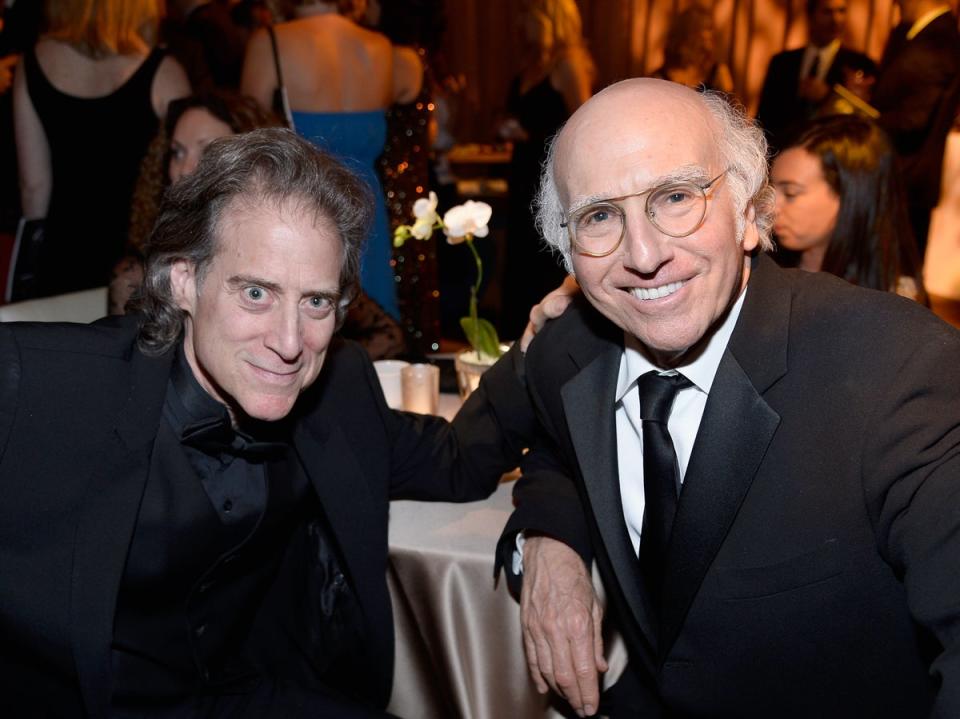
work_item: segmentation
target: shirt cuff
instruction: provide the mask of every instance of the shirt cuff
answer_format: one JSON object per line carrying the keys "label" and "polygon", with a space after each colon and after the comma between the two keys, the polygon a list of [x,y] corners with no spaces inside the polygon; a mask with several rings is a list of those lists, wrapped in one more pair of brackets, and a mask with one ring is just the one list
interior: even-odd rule
{"label": "shirt cuff", "polygon": [[516,536],[515,542],[516,546],[512,555],[512,573],[517,576],[522,576],[523,572],[523,549],[525,542],[525,536],[524,532],[519,532]]}

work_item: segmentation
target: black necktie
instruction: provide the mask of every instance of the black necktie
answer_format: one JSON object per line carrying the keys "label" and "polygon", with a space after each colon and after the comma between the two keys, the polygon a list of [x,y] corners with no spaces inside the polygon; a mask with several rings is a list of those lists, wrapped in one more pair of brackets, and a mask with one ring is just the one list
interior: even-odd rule
{"label": "black necktie", "polygon": [[816,79],[819,73],[821,58],[820,51],[818,50],[814,53],[814,57],[807,74],[807,77],[811,79]]}
{"label": "black necktie", "polygon": [[638,381],[642,426],[645,505],[643,525],[639,554],[641,569],[647,582],[651,599],[658,606],[663,575],[664,559],[674,519],[680,487],[680,477],[676,454],[667,425],[676,392],[692,383],[680,374],[667,376],[651,371],[641,376]]}

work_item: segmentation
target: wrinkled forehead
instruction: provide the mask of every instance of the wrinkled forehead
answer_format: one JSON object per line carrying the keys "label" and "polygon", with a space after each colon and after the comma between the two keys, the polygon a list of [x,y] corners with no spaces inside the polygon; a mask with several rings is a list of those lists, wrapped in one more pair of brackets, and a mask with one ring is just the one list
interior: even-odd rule
{"label": "wrinkled forehead", "polygon": [[716,141],[716,123],[696,94],[668,83],[658,87],[619,91],[606,96],[602,93],[583,106],[566,125],[557,140],[554,175],[562,205],[567,210],[592,200],[625,195],[642,191],[669,179],[689,179],[700,170],[702,175],[711,177],[724,169]]}

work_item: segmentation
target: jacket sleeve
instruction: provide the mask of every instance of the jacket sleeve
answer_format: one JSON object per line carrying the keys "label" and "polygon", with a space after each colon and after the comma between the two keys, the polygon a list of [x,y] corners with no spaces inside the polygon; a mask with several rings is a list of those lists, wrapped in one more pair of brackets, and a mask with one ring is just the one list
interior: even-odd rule
{"label": "jacket sleeve", "polygon": [[937,639],[940,651],[933,654],[929,672],[941,681],[933,717],[960,717],[960,333],[942,331],[924,338],[884,385],[867,427],[868,440],[863,446],[864,492],[876,529],[878,550],[904,583],[909,609],[915,621]]}
{"label": "jacket sleeve", "polygon": [[[391,447],[390,499],[409,499],[451,501],[469,501],[487,497],[494,491],[503,474],[517,467],[524,451],[533,435],[536,419],[523,382],[523,358],[517,347],[505,355],[483,375],[478,388],[469,397],[451,423],[437,417],[388,410],[380,394],[381,412],[388,429]],[[372,382],[377,383],[371,366]]]}
{"label": "jacket sleeve", "polygon": [[548,415],[537,389],[537,382],[546,380],[538,378],[529,382],[528,393],[529,399],[539,419],[533,430],[532,442],[522,461],[522,475],[513,488],[514,509],[498,541],[495,560],[494,577],[498,576],[502,567],[511,591],[519,596],[522,583],[522,574],[515,571],[513,559],[518,534],[549,536],[566,544],[579,554],[589,567],[592,561],[589,527],[583,503],[570,469],[564,462],[559,447],[557,434],[560,430]]}

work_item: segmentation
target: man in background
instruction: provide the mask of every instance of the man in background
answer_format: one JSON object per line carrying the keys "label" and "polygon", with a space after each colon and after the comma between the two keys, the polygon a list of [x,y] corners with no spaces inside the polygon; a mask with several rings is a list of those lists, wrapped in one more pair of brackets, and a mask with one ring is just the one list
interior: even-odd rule
{"label": "man in background", "polygon": [[922,259],[926,245],[931,211],[939,202],[945,142],[960,105],[960,35],[957,28],[957,18],[941,0],[897,0],[901,11],[901,21],[888,38],[876,82],[871,95],[871,103],[880,113],[879,124],[889,133],[902,165],[912,224]]}
{"label": "man in background", "polygon": [[828,98],[834,84],[868,83],[876,73],[875,63],[864,54],[843,46],[842,41],[847,22],[847,0],[807,0],[808,43],[805,47],[781,52],[771,58],[762,90],[756,119],[767,133],[768,140],[774,151],[779,150],[788,139],[791,132],[811,118]]}

